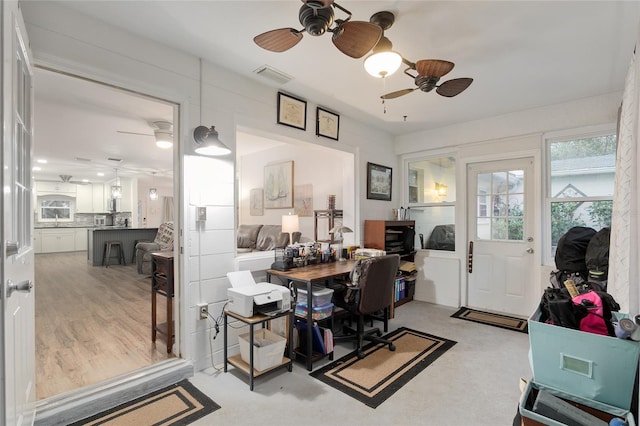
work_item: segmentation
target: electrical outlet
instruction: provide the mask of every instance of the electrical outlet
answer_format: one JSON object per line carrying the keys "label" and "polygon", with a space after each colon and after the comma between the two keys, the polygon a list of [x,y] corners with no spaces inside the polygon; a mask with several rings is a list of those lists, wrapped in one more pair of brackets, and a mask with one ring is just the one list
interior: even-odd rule
{"label": "electrical outlet", "polygon": [[196,305],[198,306],[199,314],[199,319],[203,320],[208,318],[208,304],[204,303],[203,303]]}

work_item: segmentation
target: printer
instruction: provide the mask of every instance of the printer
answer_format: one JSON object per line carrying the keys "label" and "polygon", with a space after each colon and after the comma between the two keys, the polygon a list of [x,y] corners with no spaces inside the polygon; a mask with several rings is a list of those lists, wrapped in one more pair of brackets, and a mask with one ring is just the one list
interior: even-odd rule
{"label": "printer", "polygon": [[259,313],[270,315],[290,310],[291,308],[291,293],[289,288],[279,285],[268,283],[256,283],[250,271],[238,271],[226,273],[232,287],[227,289],[228,303],[227,307],[230,311],[245,317],[250,317]]}

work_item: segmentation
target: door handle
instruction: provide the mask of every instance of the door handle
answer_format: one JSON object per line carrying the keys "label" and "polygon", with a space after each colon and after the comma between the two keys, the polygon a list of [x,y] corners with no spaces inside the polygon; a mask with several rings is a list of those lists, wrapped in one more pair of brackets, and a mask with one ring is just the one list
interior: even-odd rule
{"label": "door handle", "polygon": [[6,257],[8,257],[17,254],[19,250],[19,243],[16,241],[6,241]]}
{"label": "door handle", "polygon": [[528,248],[526,251],[527,253],[532,254],[534,253],[534,249],[532,248]]}
{"label": "door handle", "polygon": [[13,283],[10,279],[7,282],[7,298],[11,296],[14,291],[30,293],[34,283],[30,280],[23,281],[17,284]]}

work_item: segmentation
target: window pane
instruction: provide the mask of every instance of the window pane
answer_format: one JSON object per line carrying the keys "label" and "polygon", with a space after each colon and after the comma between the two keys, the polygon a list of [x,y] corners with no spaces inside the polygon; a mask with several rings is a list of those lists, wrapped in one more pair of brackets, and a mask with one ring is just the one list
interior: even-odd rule
{"label": "window pane", "polygon": [[550,158],[551,186],[549,196],[553,198],[605,196],[613,196],[616,146],[616,139],[615,135],[602,136],[550,143]]}
{"label": "window pane", "polygon": [[508,229],[507,225],[508,223],[506,219],[500,218],[493,218],[491,225],[491,240],[504,240],[508,239]]}
{"label": "window pane", "polygon": [[456,198],[455,189],[455,159],[451,157],[436,158],[409,162],[407,179],[408,185],[409,203],[426,204],[431,203],[454,202]]}
{"label": "window pane", "polygon": [[613,203],[610,199],[605,201],[583,202],[578,201],[564,202],[551,202],[551,221],[552,233],[551,237],[552,247],[552,252],[555,253],[555,248],[560,237],[566,233],[571,228],[575,226],[587,226],[599,231],[601,228],[611,226],[611,218]]}
{"label": "window pane", "polygon": [[439,250],[447,250],[451,251],[455,250],[455,207],[451,206],[435,206],[427,207],[411,208],[411,219],[415,220],[416,238],[415,247]]}

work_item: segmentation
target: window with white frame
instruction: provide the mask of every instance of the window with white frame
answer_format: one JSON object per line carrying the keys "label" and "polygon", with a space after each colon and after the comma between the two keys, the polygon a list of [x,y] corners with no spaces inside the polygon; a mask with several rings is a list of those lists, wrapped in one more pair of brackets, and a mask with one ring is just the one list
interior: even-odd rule
{"label": "window with white frame", "polygon": [[616,148],[616,139],[615,130],[597,134],[575,137],[548,139],[546,145],[547,153],[546,157],[547,183],[546,199],[547,231],[549,244],[547,262],[553,263],[558,240],[573,226],[586,226],[598,230],[611,225],[611,219],[615,174]]}
{"label": "window with white frame", "polygon": [[65,196],[55,196],[46,196],[38,197],[38,220],[42,222],[70,222],[74,220],[75,200],[74,198]]}
{"label": "window with white frame", "polygon": [[455,250],[455,225],[456,177],[455,157],[451,156],[440,156],[405,160],[405,173],[407,185],[406,195],[404,203],[410,210],[411,220],[415,220],[416,238],[415,247],[451,251]]}

